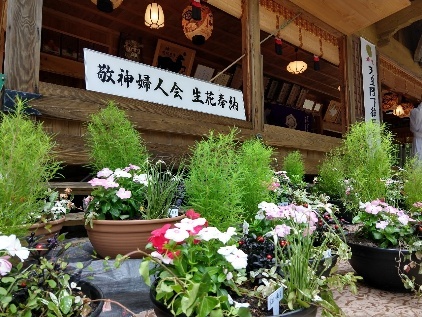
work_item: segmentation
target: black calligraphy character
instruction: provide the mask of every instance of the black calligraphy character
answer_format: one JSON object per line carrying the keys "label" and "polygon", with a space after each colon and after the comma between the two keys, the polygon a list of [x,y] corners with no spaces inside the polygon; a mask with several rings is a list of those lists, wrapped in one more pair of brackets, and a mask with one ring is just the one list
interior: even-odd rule
{"label": "black calligraphy character", "polygon": [[373,72],[373,67],[372,66],[368,66],[369,70],[369,71],[370,76]]}
{"label": "black calligraphy character", "polygon": [[224,108],[226,103],[228,102],[224,99],[224,95],[222,94],[220,94],[219,97],[218,102],[218,106],[221,106],[219,107]]}
{"label": "black calligraphy character", "polygon": [[[118,76],[118,78],[117,82],[121,84],[119,85],[123,86],[123,83],[125,83],[127,88],[129,88],[130,84],[134,81],[134,77],[133,76],[129,74],[128,70],[124,71],[123,69],[120,69],[120,73],[121,72]],[[124,73],[125,71],[125,75]]]}
{"label": "black calligraphy character", "polygon": [[370,112],[372,117],[376,117],[377,112],[376,109],[376,102],[375,98],[370,98],[374,103],[374,104],[371,108]]}
{"label": "black calligraphy character", "polygon": [[114,72],[115,71],[111,70],[109,65],[103,64],[104,65],[99,64],[98,66],[99,70],[97,74],[99,79],[104,83],[105,82],[112,82],[114,85],[115,83],[115,82],[112,77],[112,75]]}
{"label": "black calligraphy character", "polygon": [[138,88],[140,89],[145,88],[146,92],[147,91],[149,90],[151,85],[150,76],[148,75],[144,75],[143,79],[141,75],[142,74],[138,74],[138,80],[136,80],[137,85],[138,83]]}
{"label": "black calligraphy character", "polygon": [[230,106],[229,104],[229,110],[236,109],[234,110],[238,111],[238,103],[235,98],[235,97],[230,96],[229,102]]}
{"label": "black calligraphy character", "polygon": [[212,106],[216,106],[216,102],[212,102],[214,101],[214,93],[211,91],[207,91],[206,94],[206,99],[205,103]]}
{"label": "black calligraphy character", "polygon": [[194,99],[192,99],[192,102],[198,102],[204,104],[204,103],[205,102],[200,99],[201,95],[201,93],[197,87],[196,86],[193,90],[193,95]]}
{"label": "black calligraphy character", "polygon": [[168,96],[169,94],[165,91],[164,90],[161,86],[163,82],[163,79],[159,78],[159,82],[154,90],[154,91],[160,89],[163,93],[164,95]]}
{"label": "black calligraphy character", "polygon": [[370,79],[370,85],[375,86],[375,78],[373,74]]}
{"label": "black calligraphy character", "polygon": [[174,93],[174,98],[178,97],[179,98],[182,100],[182,95],[181,97],[180,92],[183,92],[183,90],[181,90],[178,86],[176,82],[174,82],[174,84],[172,88],[171,89],[170,93]]}
{"label": "black calligraphy character", "polygon": [[375,87],[370,86],[369,89],[369,95],[371,96],[375,96]]}

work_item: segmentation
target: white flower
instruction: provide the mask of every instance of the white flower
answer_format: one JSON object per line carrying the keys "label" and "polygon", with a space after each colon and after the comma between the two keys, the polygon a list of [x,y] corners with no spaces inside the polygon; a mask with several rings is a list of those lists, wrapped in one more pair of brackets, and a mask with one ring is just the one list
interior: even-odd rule
{"label": "white flower", "polygon": [[193,232],[195,227],[202,226],[204,226],[206,222],[206,219],[204,218],[191,219],[189,218],[183,218],[180,222],[176,223],[175,226],[181,229],[183,229],[187,231]]}
{"label": "white flower", "polygon": [[233,278],[233,274],[230,272],[229,271],[226,275],[226,277],[227,281],[231,280]]}
{"label": "white flower", "polygon": [[225,233],[221,233],[221,234],[218,238],[221,242],[225,244],[230,240],[232,236],[237,234],[236,231],[237,230],[233,227],[229,227]]}
{"label": "white flower", "polygon": [[264,219],[265,218],[264,211],[260,209],[257,213],[255,217],[255,219],[260,220]]}
{"label": "white flower", "polygon": [[147,174],[142,174],[138,175],[134,175],[133,177],[133,181],[137,183],[144,184],[142,185],[148,186],[148,178]]}
{"label": "white flower", "polygon": [[168,229],[165,234],[164,237],[167,239],[172,240],[176,242],[182,242],[189,237],[189,233],[186,230],[178,228],[174,228],[172,229]]}
{"label": "white flower", "polygon": [[274,230],[274,231],[277,236],[282,238],[290,234],[291,227],[284,224],[280,225],[277,225]]}
{"label": "white flower", "polygon": [[18,256],[21,260],[22,262],[26,259],[28,258],[30,252],[26,247],[22,247],[19,239],[16,238],[16,235],[12,235],[8,236],[0,236],[0,250],[5,250],[12,256]]}
{"label": "white flower", "polygon": [[244,303],[234,302],[235,306],[234,304],[235,308],[248,307],[249,307],[249,303]]}
{"label": "white flower", "polygon": [[132,175],[126,171],[123,170],[119,168],[115,170],[114,175],[115,177],[130,178],[132,177]]}
{"label": "white flower", "polygon": [[236,250],[236,246],[232,245],[230,246],[220,247],[217,252],[222,255],[225,256],[231,254]]}
{"label": "white flower", "polygon": [[167,255],[163,255],[156,251],[153,251],[151,254],[151,256],[160,260],[165,264],[173,264],[173,259],[169,258]]}
{"label": "white flower", "polygon": [[98,172],[97,175],[98,178],[107,178],[113,174],[113,171],[111,169],[107,168],[104,168]]}
{"label": "white flower", "polygon": [[222,234],[217,228],[213,227],[207,227],[202,229],[198,232],[197,236],[200,240],[209,241],[213,239],[219,239],[219,236]]}
{"label": "white flower", "polygon": [[245,221],[243,223],[242,229],[242,233],[245,235],[247,235],[249,231],[249,223]]}
{"label": "white flower", "polygon": [[244,269],[246,268],[247,264],[247,254],[243,252],[243,251],[236,248],[231,254],[225,256],[226,260],[232,264],[233,268],[237,270]]}

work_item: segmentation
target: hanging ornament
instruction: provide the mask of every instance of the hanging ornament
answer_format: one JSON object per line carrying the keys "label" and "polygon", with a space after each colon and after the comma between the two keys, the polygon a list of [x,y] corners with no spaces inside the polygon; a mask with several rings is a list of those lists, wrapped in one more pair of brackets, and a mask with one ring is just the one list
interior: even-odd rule
{"label": "hanging ornament", "polygon": [[182,25],[183,31],[186,37],[191,40],[193,44],[198,45],[204,44],[207,39],[211,36],[213,29],[213,15],[209,7],[202,4],[200,8],[201,12],[201,19],[196,21],[193,17],[193,6],[189,5],[184,10],[182,14]]}
{"label": "hanging ornament", "polygon": [[282,42],[281,38],[277,37],[275,37],[275,51],[277,55],[282,55]]}
{"label": "hanging ornament", "polygon": [[319,56],[315,55],[313,56],[314,66],[314,70],[319,71],[320,69],[320,63]]}
{"label": "hanging ornament", "polygon": [[199,21],[201,20],[201,5],[200,0],[192,0],[191,5],[192,3],[192,19]]}

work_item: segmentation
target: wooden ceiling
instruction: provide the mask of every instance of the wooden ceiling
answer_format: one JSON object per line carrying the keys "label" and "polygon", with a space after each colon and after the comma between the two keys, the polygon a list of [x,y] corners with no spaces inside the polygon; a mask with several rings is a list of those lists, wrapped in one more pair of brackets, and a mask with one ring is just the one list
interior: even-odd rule
{"label": "wooden ceiling", "polygon": [[[111,13],[105,13],[98,10],[91,0],[44,0],[43,19],[47,23],[54,16],[67,16],[80,23],[80,29],[90,25],[97,25],[110,31],[135,35],[142,38],[144,46],[144,62],[150,64],[154,53],[157,40],[162,39],[187,47],[194,49],[196,53],[193,72],[198,62],[221,71],[242,55],[241,21],[214,7],[211,7],[214,17],[214,28],[213,33],[209,40],[201,46],[195,46],[184,35],[181,27],[182,11],[190,2],[190,0],[159,0],[158,2],[163,8],[165,16],[165,27],[157,30],[150,30],[144,23],[145,10],[148,3],[144,1],[134,0],[124,0],[122,4]],[[340,99],[338,88],[340,84],[340,75],[339,68],[324,60],[320,62],[320,71],[313,71],[313,55],[300,50],[297,53],[297,58],[308,63],[308,68],[303,74],[295,75],[289,73],[286,69],[289,62],[295,59],[295,47],[287,43],[283,43],[283,56],[276,55],[274,49],[274,40],[271,38],[262,44],[262,50],[264,65],[264,75],[300,85],[309,89],[312,94],[324,99]],[[262,31],[261,39],[267,38],[268,34]],[[77,35],[81,31],[76,28],[71,32]]]}
{"label": "wooden ceiling", "polygon": [[[347,35],[353,34],[362,29],[409,6],[412,3],[408,0],[390,0],[386,1],[374,0],[324,0],[320,1],[300,0],[290,0],[290,1],[334,28]],[[283,0],[274,0],[282,4]]]}

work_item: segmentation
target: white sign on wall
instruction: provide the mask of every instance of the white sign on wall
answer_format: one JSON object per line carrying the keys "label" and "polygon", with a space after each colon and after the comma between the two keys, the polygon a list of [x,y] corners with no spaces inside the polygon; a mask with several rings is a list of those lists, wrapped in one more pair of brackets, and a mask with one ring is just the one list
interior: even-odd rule
{"label": "white sign on wall", "polygon": [[86,89],[89,90],[161,104],[191,110],[238,119],[246,120],[242,91],[240,91],[192,78],[157,68],[84,48],[84,56]]}
{"label": "white sign on wall", "polygon": [[361,54],[362,68],[363,90],[363,94],[365,114],[365,121],[371,121],[369,120],[380,122],[380,113],[379,115],[380,108],[378,88],[378,77],[377,70],[376,49],[374,45],[361,37]]}

